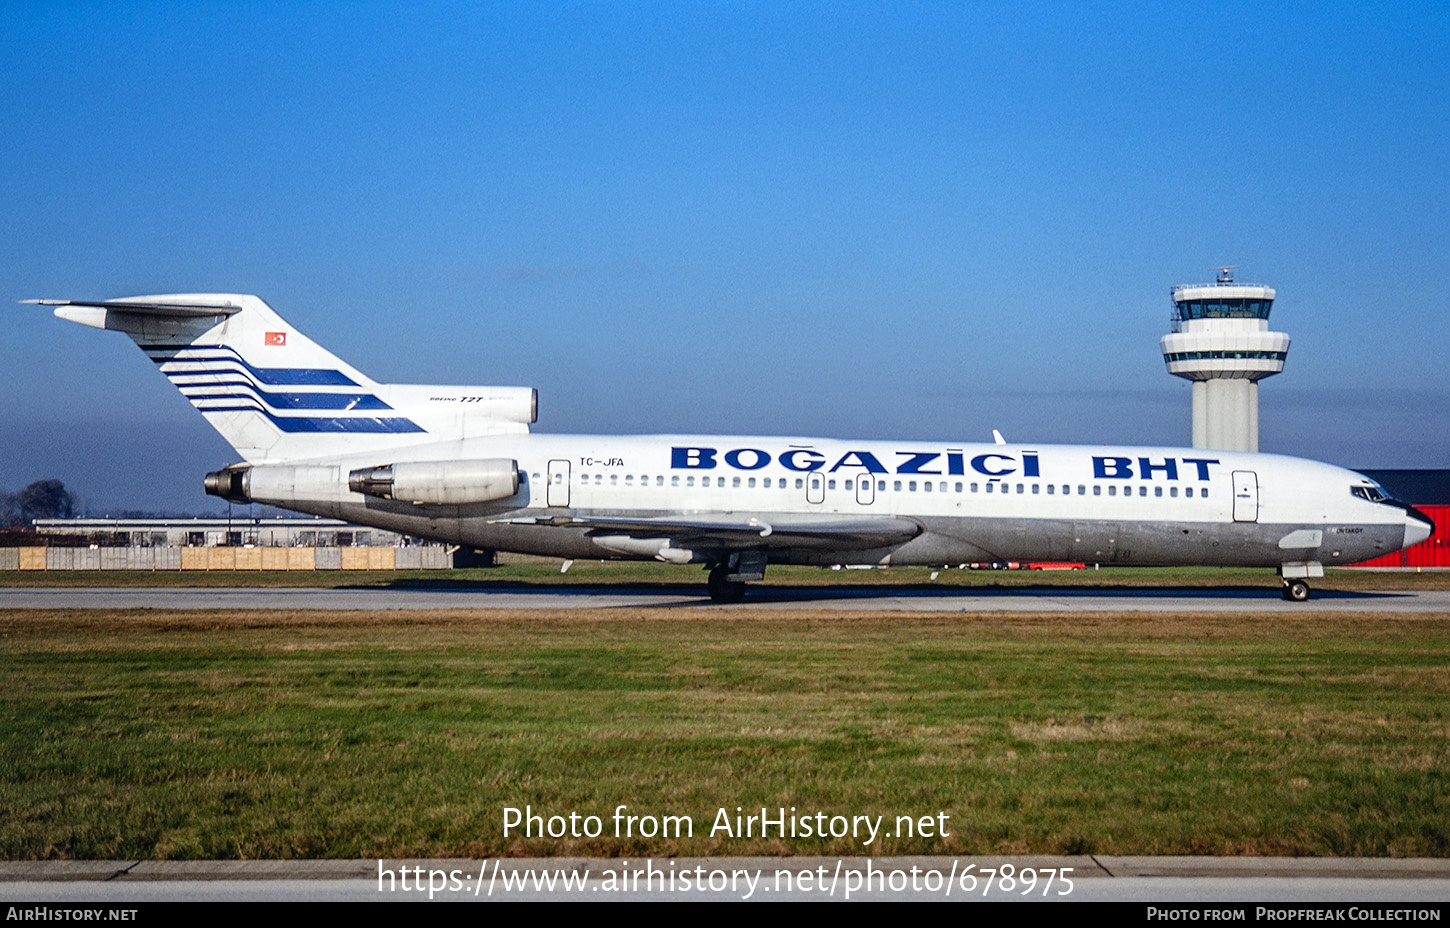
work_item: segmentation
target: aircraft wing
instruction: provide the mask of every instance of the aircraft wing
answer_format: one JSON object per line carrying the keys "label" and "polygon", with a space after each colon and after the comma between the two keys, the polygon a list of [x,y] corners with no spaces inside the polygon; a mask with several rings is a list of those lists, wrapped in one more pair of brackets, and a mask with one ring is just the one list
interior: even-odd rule
{"label": "aircraft wing", "polygon": [[905,542],[921,533],[924,528],[913,519],[889,516],[868,517],[830,514],[772,513],[700,513],[666,517],[590,516],[523,517],[498,520],[502,524],[552,525],[588,529],[591,535],[623,535],[636,538],[667,538],[681,547],[762,548],[813,547],[849,550],[881,547]]}

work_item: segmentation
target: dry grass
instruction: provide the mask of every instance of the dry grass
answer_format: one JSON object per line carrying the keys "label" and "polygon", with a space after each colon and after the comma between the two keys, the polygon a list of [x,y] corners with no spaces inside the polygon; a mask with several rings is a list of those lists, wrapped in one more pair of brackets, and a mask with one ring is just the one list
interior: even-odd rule
{"label": "dry grass", "polygon": [[[752,608],[398,612],[0,611],[0,857],[438,856],[456,854],[1066,852],[1450,855],[1450,616],[1323,613],[1292,614],[924,614]],[[949,813],[951,838],[895,840],[871,849],[843,840],[707,837],[716,809],[735,805],[888,816]],[[682,839],[525,839],[501,834],[503,806],[606,815],[622,802],[641,812],[691,815],[699,831]]]}

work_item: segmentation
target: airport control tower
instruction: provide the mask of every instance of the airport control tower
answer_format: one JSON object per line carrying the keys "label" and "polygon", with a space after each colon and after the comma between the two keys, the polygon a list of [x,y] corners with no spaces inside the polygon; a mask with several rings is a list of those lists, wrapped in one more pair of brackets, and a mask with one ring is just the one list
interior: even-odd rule
{"label": "airport control tower", "polygon": [[1268,331],[1268,319],[1276,291],[1262,284],[1238,284],[1233,279],[1233,267],[1221,267],[1214,284],[1182,285],[1173,288],[1172,333],[1161,338],[1161,349],[1169,373],[1193,381],[1192,406],[1192,447],[1258,452],[1258,381],[1283,370],[1291,338],[1285,333]]}

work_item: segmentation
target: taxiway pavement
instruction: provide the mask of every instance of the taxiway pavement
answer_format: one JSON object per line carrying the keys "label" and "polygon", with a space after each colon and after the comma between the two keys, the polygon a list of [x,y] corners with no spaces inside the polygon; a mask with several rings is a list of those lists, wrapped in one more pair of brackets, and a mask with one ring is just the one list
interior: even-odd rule
{"label": "taxiway pavement", "polygon": [[877,611],[961,612],[1251,612],[1298,614],[1306,612],[1450,613],[1450,590],[1408,591],[1317,591],[1307,603],[1284,602],[1276,588],[1211,588],[1184,590],[1074,588],[901,590],[887,587],[772,586],[752,589],[744,603],[734,606],[714,606],[700,589],[673,585],[656,587],[565,586],[464,588],[418,586],[338,588],[178,588],[32,587],[0,588],[0,609],[329,610],[552,609],[670,607],[801,609],[835,608]]}

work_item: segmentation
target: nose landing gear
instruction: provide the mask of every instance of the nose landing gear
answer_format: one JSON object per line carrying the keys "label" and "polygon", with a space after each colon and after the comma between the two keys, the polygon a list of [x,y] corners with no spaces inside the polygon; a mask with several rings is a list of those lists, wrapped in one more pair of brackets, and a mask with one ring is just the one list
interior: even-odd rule
{"label": "nose landing gear", "polygon": [[1304,602],[1310,598],[1310,588],[1307,581],[1310,578],[1321,578],[1325,575],[1322,563],[1317,561],[1284,562],[1278,571],[1282,582],[1282,594],[1285,600],[1293,602]]}
{"label": "nose landing gear", "polygon": [[1293,602],[1302,602],[1308,600],[1310,596],[1310,588],[1306,580],[1283,578],[1282,595],[1285,600]]}

